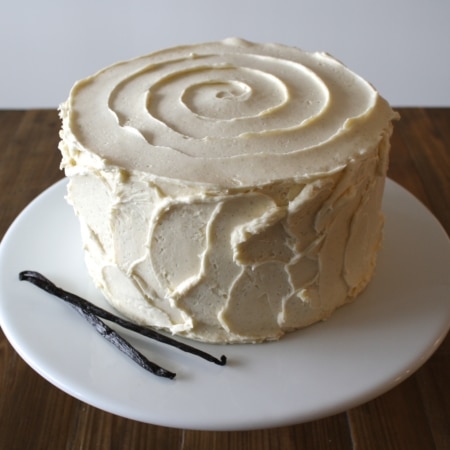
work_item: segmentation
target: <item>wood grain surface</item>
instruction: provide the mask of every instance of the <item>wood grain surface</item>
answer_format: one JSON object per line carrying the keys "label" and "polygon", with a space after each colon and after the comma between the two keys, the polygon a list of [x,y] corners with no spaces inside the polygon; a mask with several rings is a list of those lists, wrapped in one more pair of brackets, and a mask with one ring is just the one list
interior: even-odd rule
{"label": "wood grain surface", "polygon": [[[430,359],[416,372],[399,385],[383,395],[354,409],[323,419],[288,427],[240,432],[213,432],[173,429],[136,422],[101,411],[67,395],[49,383],[24,363],[0,331],[0,450],[45,449],[127,449],[216,450],[317,449],[450,450],[450,336],[448,336]],[[20,211],[36,196],[64,175],[59,169],[60,157],[57,147],[60,122],[55,110],[0,110],[0,239]],[[425,204],[449,234],[450,230],[450,108],[398,108],[402,118],[396,125],[393,137],[389,176],[407,189]]]}

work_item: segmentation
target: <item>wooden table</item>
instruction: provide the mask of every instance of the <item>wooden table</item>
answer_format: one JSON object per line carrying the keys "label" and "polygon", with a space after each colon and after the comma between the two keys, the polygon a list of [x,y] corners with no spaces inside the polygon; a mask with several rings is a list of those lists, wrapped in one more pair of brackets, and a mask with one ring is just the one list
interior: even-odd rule
{"label": "wooden table", "polygon": [[[373,401],[337,415],[308,423],[281,428],[240,432],[209,432],[174,429],[140,423],[101,411],[67,395],[46,381],[23,362],[0,332],[0,449],[148,449],[195,450],[236,449],[334,449],[403,449],[407,450],[450,449],[450,335],[423,367],[401,384]],[[0,238],[23,208],[46,187],[63,177],[59,169],[60,156],[57,147],[60,122],[54,110],[28,110],[24,111],[0,111]],[[400,108],[402,119],[396,126],[392,141],[392,150],[389,176],[405,187],[426,205],[450,233],[450,109]]]}

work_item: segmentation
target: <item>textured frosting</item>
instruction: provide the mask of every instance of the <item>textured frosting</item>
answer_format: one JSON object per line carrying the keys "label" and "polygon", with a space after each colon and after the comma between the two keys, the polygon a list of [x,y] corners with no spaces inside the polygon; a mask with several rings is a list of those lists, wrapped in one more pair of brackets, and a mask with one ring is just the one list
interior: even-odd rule
{"label": "textured frosting", "polygon": [[332,311],[360,293],[372,276],[382,232],[381,203],[394,113],[373,87],[327,54],[306,52],[275,44],[255,44],[236,39],[221,42],[173,48],[115,65],[75,84],[67,101],[61,107],[62,126],[61,139],[62,165],[70,179],[68,197],[80,219],[88,270],[111,304],[134,320],[208,342],[255,342],[279,338],[283,333],[328,317]]}

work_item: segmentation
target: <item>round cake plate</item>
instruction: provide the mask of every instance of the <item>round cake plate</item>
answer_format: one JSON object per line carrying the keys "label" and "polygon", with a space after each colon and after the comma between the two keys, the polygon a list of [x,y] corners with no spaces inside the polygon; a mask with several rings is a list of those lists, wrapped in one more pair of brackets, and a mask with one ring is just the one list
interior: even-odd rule
{"label": "round cake plate", "polygon": [[389,390],[417,370],[439,346],[450,328],[450,249],[448,237],[438,222],[418,200],[391,180],[387,181],[383,208],[386,216],[385,237],[375,276],[369,286],[355,302],[339,309],[329,320],[290,334],[277,342],[254,345],[212,345],[188,342],[216,356],[226,355],[229,363],[222,367],[118,328],[119,332],[150,359],[177,373],[175,380],[162,379],[146,372],[106,341],[67,304],[26,282],[19,281],[18,273],[23,270],[37,270],[60,286],[108,309],[106,302],[90,281],[84,265],[78,222],[71,208],[64,200],[66,180],[62,180],[45,191],[19,215],[6,234],[0,246],[0,324],[11,345],[29,365],[51,383],[78,399],[103,410],[138,421],[177,428],[209,430],[239,430],[274,427],[305,422],[334,414],[359,405]]}

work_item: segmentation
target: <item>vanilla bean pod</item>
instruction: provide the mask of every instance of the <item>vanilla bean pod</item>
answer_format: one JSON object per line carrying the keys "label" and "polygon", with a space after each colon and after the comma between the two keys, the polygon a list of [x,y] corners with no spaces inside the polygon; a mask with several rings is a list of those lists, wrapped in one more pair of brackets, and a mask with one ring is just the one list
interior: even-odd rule
{"label": "vanilla bean pod", "polygon": [[219,359],[201,350],[171,338],[146,327],[141,326],[127,320],[119,317],[99,307],[76,295],[59,288],[55,284],[38,272],[34,271],[24,271],[19,274],[19,279],[28,281],[32,283],[51,294],[56,296],[73,305],[75,305],[97,316],[110,321],[116,324],[150,338],[192,354],[219,365],[226,365],[226,358],[223,354]]}
{"label": "vanilla bean pod", "polygon": [[96,330],[99,334],[133,360],[133,361],[146,370],[158,376],[173,379],[176,375],[176,374],[165,369],[149,360],[129,343],[94,314],[79,306],[72,304],[71,306],[79,312]]}
{"label": "vanilla bean pod", "polygon": [[24,271],[19,274],[19,279],[28,281],[48,292],[69,302],[73,308],[91,324],[99,334],[125,354],[141,367],[155,375],[167,378],[173,379],[176,374],[165,369],[150,361],[123,338],[100,319],[91,309],[80,303],[75,301],[71,301],[67,298],[61,296],[67,297],[67,293],[56,286],[42,275],[36,272],[30,271]]}

